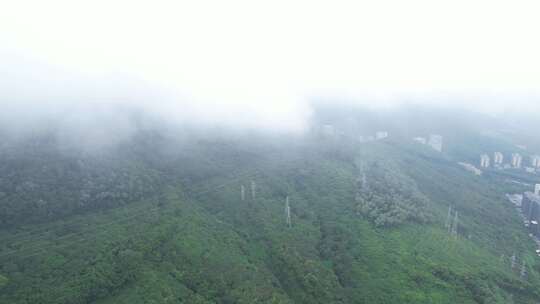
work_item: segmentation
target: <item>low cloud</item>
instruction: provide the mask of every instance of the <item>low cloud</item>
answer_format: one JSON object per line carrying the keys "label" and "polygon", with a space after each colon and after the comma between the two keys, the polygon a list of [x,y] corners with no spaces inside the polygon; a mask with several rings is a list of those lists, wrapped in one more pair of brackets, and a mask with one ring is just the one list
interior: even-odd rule
{"label": "low cloud", "polygon": [[454,107],[495,115],[540,113],[540,85],[538,75],[540,46],[534,30],[540,26],[535,1],[523,1],[511,7],[493,1],[473,3],[459,0],[442,5],[429,1],[415,0],[406,2],[385,0],[368,3],[349,1],[327,4],[310,1],[275,1],[265,4],[239,0],[190,2],[160,1],[150,4],[121,0],[87,2],[54,0],[50,1],[16,1],[4,6],[0,14],[0,127],[9,134],[21,134],[49,128],[63,129],[63,138],[75,138],[83,130],[89,130],[83,138],[91,143],[100,142],[99,138],[128,136],[139,127],[131,123],[133,113],[143,114],[148,120],[179,126],[300,133],[308,129],[313,102],[335,103],[369,107],[381,110],[406,104]]}

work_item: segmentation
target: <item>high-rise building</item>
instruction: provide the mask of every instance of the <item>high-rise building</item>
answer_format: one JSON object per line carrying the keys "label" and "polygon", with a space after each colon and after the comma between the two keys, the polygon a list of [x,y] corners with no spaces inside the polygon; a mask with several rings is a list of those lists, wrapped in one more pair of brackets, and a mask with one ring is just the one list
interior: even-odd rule
{"label": "high-rise building", "polygon": [[500,152],[495,152],[494,155],[493,163],[499,165],[503,163],[504,157],[502,153]]}
{"label": "high-rise building", "polygon": [[535,190],[534,191],[535,195],[539,195],[540,197],[540,184],[536,184],[535,186]]}
{"label": "high-rise building", "polygon": [[540,168],[540,155],[532,155],[531,158],[531,166],[534,168]]}
{"label": "high-rise building", "polygon": [[377,140],[387,138],[388,136],[388,132],[386,131],[378,131],[377,133],[376,131],[376,136],[375,136]]}
{"label": "high-rise building", "polygon": [[427,142],[426,138],[424,137],[417,137],[413,138],[413,140],[421,144],[426,144]]}
{"label": "high-rise building", "polygon": [[540,220],[540,196],[536,195],[532,192],[525,192],[523,196],[522,207],[522,211],[524,216],[527,221],[535,221],[539,222]]}
{"label": "high-rise building", "polygon": [[513,152],[511,161],[512,167],[517,168],[521,168],[522,162],[522,156],[518,153],[514,153]]}
{"label": "high-rise building", "polygon": [[488,168],[490,165],[490,157],[486,154],[482,154],[480,157],[480,166],[486,168]]}
{"label": "high-rise building", "polygon": [[430,135],[429,138],[428,144],[435,150],[439,152],[442,152],[443,146],[443,137],[440,135]]}

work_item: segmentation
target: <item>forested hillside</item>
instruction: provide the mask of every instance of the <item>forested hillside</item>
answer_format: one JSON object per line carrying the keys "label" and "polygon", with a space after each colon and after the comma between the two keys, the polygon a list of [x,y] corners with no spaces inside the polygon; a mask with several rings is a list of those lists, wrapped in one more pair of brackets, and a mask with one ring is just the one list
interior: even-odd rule
{"label": "forested hillside", "polygon": [[[313,133],[302,136],[271,137],[243,135],[230,139],[203,136],[187,138],[142,131],[136,136],[112,149],[95,153],[63,149],[51,138],[4,144],[0,156],[0,303],[97,303],[208,303],[537,303],[540,298],[540,264],[533,247],[516,213],[504,197],[504,187],[499,178],[487,176],[475,176],[461,169],[452,158],[454,154],[442,154],[403,138],[394,138],[368,143],[360,143],[346,136],[329,138]],[[449,207],[459,213],[455,234],[449,233],[447,214]],[[519,267],[511,268],[511,255],[517,255]],[[289,202],[291,226],[287,224],[287,197]],[[528,275],[521,276],[522,264]]]}

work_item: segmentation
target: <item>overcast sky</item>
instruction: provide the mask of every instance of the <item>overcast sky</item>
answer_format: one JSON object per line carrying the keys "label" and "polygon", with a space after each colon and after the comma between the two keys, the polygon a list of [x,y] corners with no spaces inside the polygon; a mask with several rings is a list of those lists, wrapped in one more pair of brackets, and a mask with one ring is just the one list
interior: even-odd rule
{"label": "overcast sky", "polygon": [[[242,125],[300,129],[309,113],[309,101],[315,98],[356,100],[371,105],[399,104],[404,102],[455,103],[492,113],[511,109],[538,110],[540,83],[540,17],[540,2],[519,0],[499,1],[495,0],[323,1],[306,0],[240,1],[135,1],[17,0],[0,3],[0,102],[13,112],[61,113],[74,104],[93,103],[120,103],[135,104],[171,117],[209,122],[238,123]],[[0,118],[7,120],[4,110]]]}

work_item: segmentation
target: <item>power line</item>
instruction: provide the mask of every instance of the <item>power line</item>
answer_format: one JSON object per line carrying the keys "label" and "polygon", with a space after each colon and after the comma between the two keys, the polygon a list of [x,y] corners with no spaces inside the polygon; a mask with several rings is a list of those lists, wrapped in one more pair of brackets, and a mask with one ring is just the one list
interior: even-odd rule
{"label": "power line", "polygon": [[[73,220],[66,223],[64,222],[53,225],[52,229],[48,229],[46,232],[40,229],[35,229],[32,231],[22,233],[23,238],[20,238],[21,234],[17,234],[11,237],[5,238],[0,241],[1,242],[5,242],[11,239],[17,239],[18,242],[15,244],[10,244],[12,245],[23,244],[25,240],[32,239],[39,236],[43,236],[57,231],[64,228],[68,224],[78,224],[77,220]],[[249,177],[250,172],[239,172],[235,175],[233,175],[233,178],[240,178],[245,175]],[[115,212],[121,208],[114,208],[111,212]],[[128,206],[128,207],[123,208],[127,210],[131,210],[132,208]],[[220,188],[220,185],[216,186]],[[28,238],[25,236],[31,236]],[[215,186],[209,186],[212,187],[217,187]],[[157,197],[153,197],[154,199]]]}
{"label": "power line", "polygon": [[[92,229],[80,232],[68,234],[57,238],[53,241],[63,240],[78,236],[81,236],[86,233],[91,233],[100,229],[111,226],[111,225],[121,223],[155,211],[157,211],[164,208],[157,206],[159,207],[155,207],[135,212],[128,216],[119,220],[106,223],[100,225],[94,226],[94,229]],[[221,188],[238,180],[241,178],[248,177],[257,173],[251,174],[245,174],[241,176],[227,182],[214,187],[214,188],[194,194],[197,195],[206,194]],[[21,250],[14,250],[0,254],[0,258],[12,255],[18,253],[33,249],[38,249],[43,246],[37,246],[33,246],[27,247]]]}
{"label": "power line", "polygon": [[[26,236],[32,236],[33,239],[36,236],[44,235],[48,234],[56,229],[60,229],[64,228],[66,224],[77,224],[77,220],[73,220],[69,222],[63,222],[53,225],[51,230],[51,225],[44,224],[48,229],[47,231],[43,231],[43,230],[39,228],[24,232],[13,235],[13,236],[0,239],[0,243],[5,243],[11,240],[15,239],[19,241],[26,239]],[[266,158],[266,160],[271,159],[276,159],[280,160],[283,159],[279,156],[274,156]],[[255,188],[256,184],[252,181],[251,188],[252,186],[252,195],[255,194]],[[303,158],[301,156],[296,158],[290,159],[291,161],[295,161]],[[235,175],[238,176],[242,174],[242,172],[239,172]],[[21,197],[17,194],[13,194],[12,196]],[[249,174],[249,172],[243,172],[243,174]],[[120,208],[115,208],[112,212],[119,209]],[[129,207],[124,207],[127,209],[132,209]],[[286,164],[283,164],[284,167]]]}
{"label": "power line", "polygon": [[[26,255],[18,255],[18,259],[25,259],[40,255],[44,252],[49,249],[54,249],[65,248],[84,241],[93,241],[104,235],[107,231],[103,231],[92,235],[88,238],[79,238],[69,243],[61,245],[54,246],[54,245],[43,246],[39,248],[41,246],[34,246],[35,250],[33,253]],[[233,182],[239,180],[235,178],[235,180],[224,183],[215,188],[196,194],[201,195],[209,193],[221,188]],[[119,223],[123,222],[134,217],[128,218],[105,224],[108,226]],[[155,212],[153,211],[163,210],[158,207],[153,208],[148,212]],[[123,228],[128,229],[139,224],[135,223]],[[122,241],[128,239],[134,235],[129,235],[119,240]],[[27,251],[30,248],[26,248],[21,251],[17,251],[18,253]],[[5,255],[0,255],[0,258],[4,256],[10,255],[14,253],[10,253]],[[91,233],[92,231],[91,229],[90,231],[86,231],[86,233]],[[259,172],[256,172],[251,175],[253,176]],[[222,224],[228,224],[223,222],[219,221]],[[289,174],[286,176],[291,176],[294,174]],[[104,225],[101,226],[97,228],[102,228]],[[166,211],[162,213],[166,213]]]}
{"label": "power line", "polygon": [[[136,212],[132,214],[125,218],[115,221],[103,224],[96,226],[92,229],[75,233],[69,234],[55,239],[55,241],[72,238],[72,237],[81,236],[87,233],[91,233],[103,228],[110,226],[116,223],[121,223],[130,220],[147,213],[156,211],[161,210],[165,210],[160,206],[152,208],[148,210],[143,210],[140,212]],[[195,196],[212,192],[216,190],[224,187],[243,178],[247,178],[252,177],[259,173],[259,169],[256,169],[251,172],[246,172],[242,174],[238,174],[235,178],[219,185],[215,186],[210,189],[203,191],[199,193],[191,194]],[[0,254],[0,258],[23,252],[34,249],[41,253],[45,249],[54,247],[54,245],[42,246],[37,245],[28,247],[18,250],[14,250]],[[66,247],[64,246],[56,246],[56,248]],[[46,234],[52,231],[49,231],[41,234]],[[38,254],[33,254],[28,257],[37,255]],[[283,166],[289,165],[286,162]],[[298,160],[296,159],[292,159],[292,161]]]}

